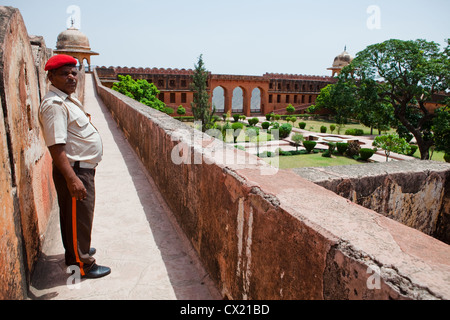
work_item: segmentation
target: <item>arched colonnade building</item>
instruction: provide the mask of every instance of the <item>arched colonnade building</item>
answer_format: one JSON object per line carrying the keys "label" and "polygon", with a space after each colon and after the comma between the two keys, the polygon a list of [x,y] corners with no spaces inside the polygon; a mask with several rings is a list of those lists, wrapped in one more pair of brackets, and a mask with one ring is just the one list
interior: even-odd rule
{"label": "arched colonnade building", "polygon": [[[211,104],[215,105],[217,114],[230,112],[243,114],[247,116],[256,115],[262,115],[272,112],[282,114],[286,112],[286,107],[290,104],[294,106],[297,113],[302,113],[311,105],[315,103],[317,97],[325,86],[336,81],[334,77],[320,76],[296,75],[267,73],[261,76],[232,75],[214,74],[210,73],[208,77],[207,90],[209,91]],[[191,89],[193,70],[189,69],[138,68],[118,67],[97,67],[97,72],[103,84],[108,87],[112,87],[113,83],[118,81],[118,75],[130,75],[134,80],[143,79],[155,84],[160,91],[159,97],[166,105],[175,109],[181,104],[190,115],[193,93]]]}

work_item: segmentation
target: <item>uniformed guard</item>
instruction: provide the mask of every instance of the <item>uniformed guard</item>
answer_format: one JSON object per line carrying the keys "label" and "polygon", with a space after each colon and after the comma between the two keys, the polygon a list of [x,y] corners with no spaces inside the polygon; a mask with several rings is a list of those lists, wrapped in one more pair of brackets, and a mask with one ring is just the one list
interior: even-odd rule
{"label": "uniformed guard", "polygon": [[53,160],[53,178],[58,197],[58,202],[60,210],[60,223],[62,239],[65,250],[65,261],[68,266],[75,265],[80,268],[81,278],[98,278],[108,275],[112,270],[108,267],[97,265],[93,256],[96,250],[91,247],[91,235],[94,212],[95,196],[95,185],[94,180],[96,168],[102,158],[103,152],[102,140],[99,133],[90,121],[90,115],[86,113],[80,101],[74,97],[78,81],[78,75],[77,60],[70,56],[61,54],[50,58],[44,68],[51,83],[49,91],[44,98],[39,109],[39,117],[45,141]]}

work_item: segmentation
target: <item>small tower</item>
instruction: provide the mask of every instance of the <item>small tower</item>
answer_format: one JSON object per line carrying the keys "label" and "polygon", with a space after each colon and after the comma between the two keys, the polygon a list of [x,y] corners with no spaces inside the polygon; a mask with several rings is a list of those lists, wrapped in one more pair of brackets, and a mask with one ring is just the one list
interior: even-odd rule
{"label": "small tower", "polygon": [[81,66],[86,59],[90,72],[90,57],[93,55],[100,55],[98,53],[91,51],[90,45],[87,36],[74,27],[74,22],[72,19],[72,26],[58,35],[55,53],[60,54],[66,54],[72,56],[78,60]]}
{"label": "small tower", "polygon": [[346,51],[346,45],[343,52],[337,56],[335,58],[332,67],[326,69],[332,71],[332,77],[336,76],[334,75],[339,75],[343,67],[347,66],[348,65],[353,61],[353,57]]}

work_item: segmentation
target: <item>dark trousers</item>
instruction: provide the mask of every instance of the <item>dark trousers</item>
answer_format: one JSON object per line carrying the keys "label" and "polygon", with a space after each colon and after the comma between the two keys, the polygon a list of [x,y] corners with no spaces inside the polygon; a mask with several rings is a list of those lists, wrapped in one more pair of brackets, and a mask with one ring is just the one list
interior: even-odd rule
{"label": "dark trousers", "polygon": [[66,265],[76,265],[81,268],[79,269],[82,276],[95,264],[95,259],[89,255],[91,240],[91,234],[94,214],[95,198],[95,185],[94,181],[95,173],[95,169],[89,169],[79,168],[79,164],[76,163],[73,170],[83,183],[87,191],[87,197],[84,201],[79,201],[71,197],[65,178],[55,166],[53,166],[53,178],[58,197],[58,201],[60,210],[60,225],[63,244],[65,251],[65,257]]}

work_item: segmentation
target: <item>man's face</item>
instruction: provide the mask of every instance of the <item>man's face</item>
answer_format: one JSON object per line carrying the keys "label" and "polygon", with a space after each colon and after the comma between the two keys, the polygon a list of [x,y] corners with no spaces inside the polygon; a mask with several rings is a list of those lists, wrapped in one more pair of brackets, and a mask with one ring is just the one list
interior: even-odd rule
{"label": "man's face", "polygon": [[75,66],[67,65],[54,70],[48,73],[48,77],[52,84],[52,85],[65,93],[69,95],[75,92],[76,90],[78,79],[78,70]]}

